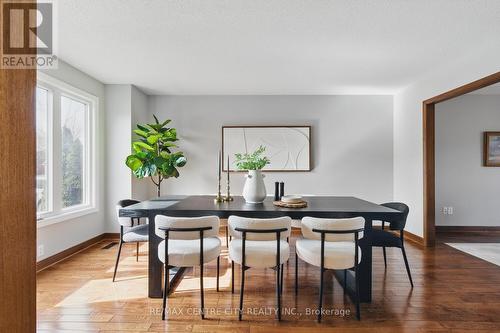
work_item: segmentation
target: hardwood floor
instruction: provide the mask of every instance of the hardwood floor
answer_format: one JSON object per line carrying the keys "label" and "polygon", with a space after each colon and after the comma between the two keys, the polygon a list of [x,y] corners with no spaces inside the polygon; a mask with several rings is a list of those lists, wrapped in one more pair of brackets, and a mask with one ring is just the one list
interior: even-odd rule
{"label": "hardwood floor", "polygon": [[317,309],[319,269],[299,262],[299,295],[294,295],[294,254],[285,270],[283,305],[290,313],[284,313],[282,322],[276,322],[273,311],[275,304],[274,289],[275,273],[271,269],[263,270],[251,269],[246,273],[243,322],[237,320],[239,273],[236,277],[236,291],[233,296],[230,291],[230,268],[227,258],[227,250],[223,248],[221,264],[221,292],[215,292],[215,261],[205,266],[205,278],[207,319],[203,320],[195,312],[199,305],[199,289],[198,271],[189,271],[168,301],[170,313],[166,322],[161,321],[161,299],[147,299],[147,245],[142,246],[138,263],[135,257],[135,244],[124,246],[116,283],[111,282],[117,246],[104,249],[111,241],[104,241],[78,254],[39,273],[37,296],[38,332],[217,332],[292,332],[296,333],[327,332],[487,332],[500,331],[500,267],[468,255],[449,247],[438,240],[438,246],[425,250],[408,243],[407,250],[415,286],[412,290],[408,281],[401,252],[396,249],[387,249],[389,267],[384,271],[382,249],[374,249],[374,291],[372,304],[361,304],[361,322],[355,319],[353,304],[343,294],[341,286],[328,274],[323,309],[338,311],[336,315],[325,315],[321,324],[316,324],[315,315],[307,313],[307,309]]}

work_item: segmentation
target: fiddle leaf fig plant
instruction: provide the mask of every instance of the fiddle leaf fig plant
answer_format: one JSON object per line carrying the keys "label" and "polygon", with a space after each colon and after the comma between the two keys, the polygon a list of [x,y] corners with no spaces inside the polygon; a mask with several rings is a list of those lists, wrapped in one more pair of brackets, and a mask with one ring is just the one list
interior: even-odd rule
{"label": "fiddle leaf fig plant", "polygon": [[182,151],[174,151],[178,146],[174,143],[178,141],[176,129],[167,126],[171,121],[170,119],[160,122],[157,117],[153,115],[155,123],[151,124],[137,124],[137,129],[132,131],[139,137],[137,141],[132,142],[132,146],[133,154],[127,156],[125,163],[132,171],[136,178],[142,178],[149,177],[157,188],[157,195],[160,196],[161,184],[163,180],[173,177],[179,177],[179,173],[178,168],[183,167],[187,161]]}

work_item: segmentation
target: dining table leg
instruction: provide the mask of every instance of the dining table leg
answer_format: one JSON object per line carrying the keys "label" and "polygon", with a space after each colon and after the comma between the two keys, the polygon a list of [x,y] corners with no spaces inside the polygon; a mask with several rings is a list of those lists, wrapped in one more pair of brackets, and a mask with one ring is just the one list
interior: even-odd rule
{"label": "dining table leg", "polygon": [[[363,238],[358,242],[361,249],[361,261],[358,267],[359,279],[359,294],[360,302],[367,303],[371,302],[372,298],[372,248],[371,243],[372,219],[366,218],[365,216],[365,229],[363,234]],[[343,270],[335,271],[335,276],[341,285],[346,286],[346,293],[350,296],[351,300],[355,301],[355,277],[353,271],[348,271],[345,275]],[[347,281],[343,281],[346,277]]]}
{"label": "dining table leg", "polygon": [[158,246],[162,240],[161,238],[156,235],[155,230],[155,218],[156,214],[149,214],[149,236],[148,267],[148,296],[151,298],[162,298],[162,277],[163,271],[162,264],[158,257]]}
{"label": "dining table leg", "polygon": [[[362,256],[360,264],[358,267],[359,281],[359,296],[361,302],[371,302],[372,298],[372,244],[371,240],[372,232],[372,220],[365,218],[365,229],[363,239],[360,241],[361,253]],[[355,281],[352,282],[355,288]]]}
{"label": "dining table leg", "polygon": [[[162,240],[162,239],[155,234],[155,218],[156,214],[149,214],[149,224],[148,233],[149,237],[148,265],[148,294],[149,298],[162,298],[163,296],[162,289],[163,281],[163,264],[158,257],[158,246]],[[170,288],[169,286],[168,294],[172,294],[174,292],[177,285],[183,277],[185,271],[185,267],[174,267],[169,270],[170,274],[169,281]]]}

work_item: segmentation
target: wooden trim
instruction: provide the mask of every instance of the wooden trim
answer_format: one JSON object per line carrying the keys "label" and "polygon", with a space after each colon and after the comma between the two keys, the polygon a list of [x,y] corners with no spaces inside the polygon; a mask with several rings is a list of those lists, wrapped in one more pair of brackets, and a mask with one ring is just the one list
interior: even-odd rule
{"label": "wooden trim", "polygon": [[0,140],[2,148],[2,157],[0,161],[0,242],[2,246],[0,253],[0,292],[2,303],[0,307],[0,332],[20,333],[35,332],[36,328],[36,217],[35,194],[36,164],[35,101],[36,69],[0,69]]}
{"label": "wooden trim", "polygon": [[478,232],[483,233],[500,232],[500,226],[436,226],[436,233],[441,233],[456,232],[460,233],[465,232],[473,232],[477,233]]}
{"label": "wooden trim", "polygon": [[120,233],[104,233],[103,235],[102,233],[103,240],[119,240],[120,238]]}
{"label": "wooden trim", "polygon": [[423,237],[419,236],[405,230],[404,233],[404,239],[407,241],[411,242],[416,245],[423,248],[423,247],[427,246],[425,242]]}
{"label": "wooden trim", "polygon": [[94,245],[100,242],[105,239],[109,239],[104,236],[108,234],[101,234],[88,240],[71,247],[58,253],[54,255],[37,262],[36,267],[36,271],[39,272],[49,267],[70,257],[84,250],[89,247]]}
{"label": "wooden trim", "polygon": [[[404,237],[405,241],[408,241],[423,248],[425,245],[424,238],[420,236],[418,236],[412,233],[405,230],[404,231]],[[391,230],[387,228],[384,230],[387,231],[392,232],[399,237],[399,231],[397,230]],[[377,229],[382,230],[381,225],[375,225],[374,224],[373,229]]]}
{"label": "wooden trim", "polygon": [[435,104],[443,102],[453,98],[461,96],[482,88],[489,86],[496,83],[500,82],[500,71],[475,81],[469,83],[441,94],[428,99],[423,102],[429,104]]}
{"label": "wooden trim", "polygon": [[423,167],[424,171],[423,192],[424,210],[423,214],[424,218],[424,234],[425,246],[434,246],[435,242],[435,147],[435,104],[443,102],[453,98],[461,96],[496,83],[500,82],[500,71],[496,73],[451,90],[423,101]]}
{"label": "wooden trim", "polygon": [[36,267],[37,273],[45,269],[74,255],[77,253],[82,251],[89,247],[94,245],[105,240],[119,240],[121,234],[117,233],[104,233],[88,240],[78,244],[54,255],[37,262]]}
{"label": "wooden trim", "polygon": [[489,160],[490,150],[489,151],[490,136],[500,136],[500,132],[496,131],[498,132],[484,132],[483,145],[483,158],[484,162],[483,166],[488,167],[500,167],[500,162],[493,162]]}
{"label": "wooden trim", "polygon": [[435,224],[435,104],[424,104],[423,120],[424,140],[423,144],[424,158],[424,216],[424,243],[427,247],[435,245],[435,232],[434,228]]}
{"label": "wooden trim", "polygon": [[[301,127],[304,128],[308,128],[309,132],[309,169],[299,170],[261,170],[264,172],[311,172],[313,168],[312,161],[313,163],[312,154],[313,156],[312,147],[312,125],[226,125],[221,127],[221,140],[222,148],[221,146],[222,157],[223,161],[221,167],[223,172],[227,172],[227,169],[224,169],[224,129],[229,128],[297,128]],[[244,170],[229,170],[229,172],[237,172],[235,173],[247,172]]]}

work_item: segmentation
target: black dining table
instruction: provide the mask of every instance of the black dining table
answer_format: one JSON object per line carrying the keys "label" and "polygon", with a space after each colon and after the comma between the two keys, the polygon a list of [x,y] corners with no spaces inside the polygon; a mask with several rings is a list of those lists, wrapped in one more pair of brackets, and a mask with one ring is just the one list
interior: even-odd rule
{"label": "black dining table", "polygon": [[[162,215],[177,217],[197,217],[209,215],[215,215],[221,218],[227,218],[232,215],[254,218],[272,218],[284,216],[288,216],[294,219],[300,219],[306,216],[322,218],[340,218],[363,217],[365,221],[365,231],[360,243],[362,258],[358,269],[360,298],[360,302],[371,302],[372,294],[372,259],[371,232],[374,220],[383,220],[388,221],[400,218],[403,214],[398,211],[367,201],[355,197],[329,196],[307,196],[303,198],[309,204],[304,208],[282,208],[273,205],[273,201],[270,196],[261,204],[247,204],[242,197],[236,196],[232,202],[214,203],[214,196],[204,195],[194,195],[190,196],[171,196],[161,197],[139,203],[120,209],[119,213],[120,217],[148,218],[149,224],[148,294],[150,298],[162,298],[162,279],[163,269],[162,264],[158,257],[158,246],[162,239],[155,234],[155,216]],[[353,272],[346,275],[346,290],[350,297],[354,295],[355,286]],[[338,281],[343,284],[344,276],[343,271],[335,274]],[[178,271],[176,278],[181,278],[183,271]]]}

